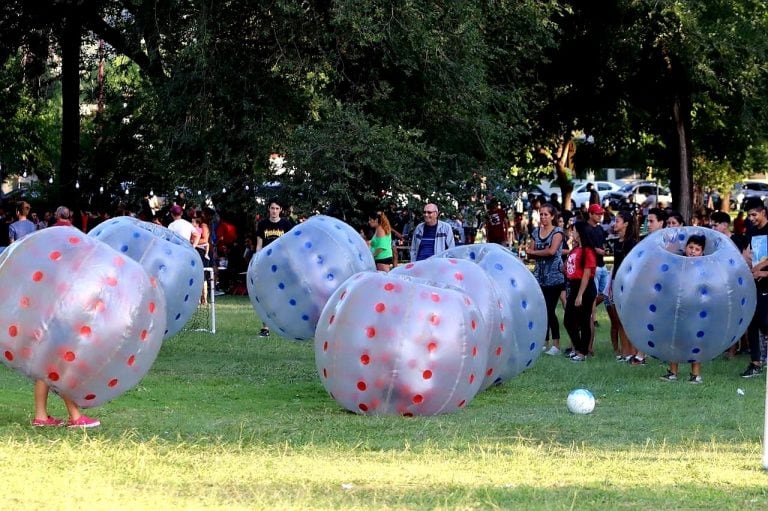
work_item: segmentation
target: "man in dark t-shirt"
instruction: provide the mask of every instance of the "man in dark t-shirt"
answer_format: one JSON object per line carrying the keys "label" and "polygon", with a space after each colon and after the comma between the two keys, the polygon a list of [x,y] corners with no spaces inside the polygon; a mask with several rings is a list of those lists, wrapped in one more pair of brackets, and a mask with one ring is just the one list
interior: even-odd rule
{"label": "man in dark t-shirt", "polygon": [[[757,289],[756,306],[755,312],[747,330],[751,362],[747,369],[740,375],[746,379],[762,375],[762,365],[760,333],[768,333],[768,259],[761,259],[758,263],[753,264],[752,271]],[[747,237],[754,250],[757,245],[754,241],[759,236],[768,236],[768,215],[764,204],[759,200],[749,205],[748,214],[749,224],[747,230]]]}
{"label": "man in dark t-shirt", "polygon": [[[257,226],[256,234],[257,238],[256,243],[255,253],[259,252],[274,241],[289,231],[295,225],[292,221],[281,216],[283,208],[277,199],[271,199],[268,204],[268,217],[260,221]],[[262,337],[269,337],[270,331],[267,325],[264,322],[259,334]]]}
{"label": "man in dark t-shirt", "polygon": [[256,234],[257,238],[255,251],[257,252],[264,248],[291,229],[294,225],[292,221],[286,218],[281,217],[282,207],[274,201],[269,204],[269,214],[268,218],[262,219],[258,224]]}
{"label": "man in dark t-shirt", "polygon": [[587,232],[596,253],[597,265],[594,278],[597,290],[597,299],[593,305],[591,337],[589,347],[590,355],[593,351],[593,347],[595,334],[596,312],[596,306],[600,303],[604,302],[608,297],[610,285],[610,273],[605,266],[604,255],[605,257],[605,242],[606,234],[602,226],[602,220],[604,213],[604,209],[598,204],[591,204],[588,209],[588,220],[589,228]]}

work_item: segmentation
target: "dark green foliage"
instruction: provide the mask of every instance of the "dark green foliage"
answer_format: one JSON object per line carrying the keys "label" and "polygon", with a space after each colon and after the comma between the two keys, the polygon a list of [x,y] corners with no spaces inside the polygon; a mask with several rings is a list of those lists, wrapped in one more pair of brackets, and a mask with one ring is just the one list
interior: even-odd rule
{"label": "dark green foliage", "polygon": [[[482,176],[493,186],[513,184],[531,168],[543,163],[530,156],[544,146],[551,152],[574,132],[594,136],[595,144],[577,144],[575,173],[606,166],[653,167],[670,176],[675,194],[685,199],[690,189],[690,161],[723,162],[742,173],[754,165],[755,148],[764,145],[768,107],[762,93],[766,84],[766,7],[758,2],[620,1],[609,4],[560,1],[486,1],[437,3],[424,1],[316,2],[233,0],[201,3],[190,0],[126,1],[120,0],[27,2],[13,0],[0,5],[0,61],[7,63],[0,88],[0,111],[10,119],[14,111],[28,115],[0,128],[2,161],[58,172],[66,182],[75,138],[82,135],[75,174],[86,200],[97,200],[102,186],[109,201],[122,192],[121,183],[133,183],[128,200],[136,203],[147,192],[170,193],[176,186],[201,191],[228,209],[254,209],[256,197],[274,193],[262,185],[279,181],[282,193],[303,212],[334,210],[350,216],[382,202],[437,199],[446,210],[476,194]],[[56,80],[71,58],[52,68],[64,40],[64,21],[81,24],[80,105],[96,105],[103,98],[103,110],[82,116],[82,128],[65,129],[60,146],[67,149],[63,158],[49,143],[61,118],[45,116],[63,100]],[[272,153],[284,155],[293,174],[275,176],[267,161]],[[71,126],[72,98],[68,95],[64,124]],[[96,79],[101,54],[104,58],[105,81]],[[103,40],[103,55],[95,50]]]}

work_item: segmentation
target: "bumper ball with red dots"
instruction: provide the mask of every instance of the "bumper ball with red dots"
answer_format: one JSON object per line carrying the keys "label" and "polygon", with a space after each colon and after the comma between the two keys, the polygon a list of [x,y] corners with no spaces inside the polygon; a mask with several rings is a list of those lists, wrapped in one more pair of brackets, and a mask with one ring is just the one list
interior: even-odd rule
{"label": "bumper ball with red dots", "polygon": [[314,343],[316,364],[323,386],[341,406],[356,413],[370,415],[412,415],[425,416],[453,412],[463,409],[479,391],[487,366],[489,333],[485,320],[474,299],[461,289],[436,282],[400,274],[373,272],[362,272],[345,281],[329,299],[318,322]]}
{"label": "bumper ball with red dots", "polygon": [[443,258],[456,258],[472,262],[483,269],[493,284],[493,290],[498,309],[497,323],[491,329],[491,340],[489,346],[489,367],[495,370],[487,377],[483,389],[492,384],[499,384],[515,376],[533,365],[541,354],[545,339],[547,326],[546,307],[543,294],[539,285],[532,273],[521,261],[508,250],[497,244],[486,243],[458,246],[450,249],[437,256]]}
{"label": "bumper ball with red dots", "polygon": [[375,271],[375,264],[369,248],[362,237],[351,226],[333,217],[317,215],[296,226],[260,251],[252,258],[247,271],[247,289],[253,307],[264,323],[284,337],[300,340],[310,339],[314,334],[318,319],[329,297],[350,276],[363,271]]}
{"label": "bumper ball with red dots", "polygon": [[166,302],[166,339],[180,331],[192,316],[197,308],[202,291],[204,278],[202,261],[198,253],[189,242],[167,228],[125,216],[121,216],[101,223],[88,234],[107,244],[119,252],[140,263],[151,277],[155,277],[164,291]]}
{"label": "bumper ball with red dots", "polygon": [[113,399],[136,385],[153,364],[161,345],[166,324],[164,292],[139,264],[105,244],[69,227],[52,227],[31,234],[7,248],[0,256],[0,324],[0,353],[5,364],[31,378],[43,380],[59,393],[70,398],[80,407],[93,407]]}
{"label": "bumper ball with red dots", "polygon": [[[468,299],[477,307],[488,328],[489,342],[491,337],[490,329],[502,331],[506,328],[501,318],[501,311],[504,305],[495,285],[481,267],[467,260],[447,258],[431,258],[399,266],[391,271],[389,275],[403,275],[422,279],[461,290],[468,295]],[[494,331],[493,342],[487,343],[489,349],[488,366],[483,373],[483,382],[480,389],[486,389],[497,380],[505,360],[504,351],[510,348],[508,343],[502,344],[497,341],[503,340]]]}
{"label": "bumper ball with red dots", "polygon": [[[755,311],[756,289],[750,270],[739,251],[729,238],[713,230],[696,227],[666,228],[653,233],[633,248],[619,267],[613,287],[613,294],[618,314],[629,337],[638,349],[656,358],[671,362],[701,362],[713,359],[738,340],[745,331]],[[699,257],[687,257],[683,255],[687,239],[693,234],[705,236],[705,253]]]}

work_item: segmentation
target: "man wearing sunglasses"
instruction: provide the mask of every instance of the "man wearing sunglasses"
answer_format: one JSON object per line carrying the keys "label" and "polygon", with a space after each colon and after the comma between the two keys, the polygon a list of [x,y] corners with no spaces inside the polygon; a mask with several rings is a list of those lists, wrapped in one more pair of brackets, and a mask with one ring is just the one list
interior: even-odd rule
{"label": "man wearing sunglasses", "polygon": [[413,233],[411,247],[410,251],[411,261],[419,261],[440,253],[454,246],[454,241],[452,228],[449,224],[438,219],[439,212],[438,207],[434,204],[430,203],[425,205],[423,210],[424,222],[420,223],[415,229]]}

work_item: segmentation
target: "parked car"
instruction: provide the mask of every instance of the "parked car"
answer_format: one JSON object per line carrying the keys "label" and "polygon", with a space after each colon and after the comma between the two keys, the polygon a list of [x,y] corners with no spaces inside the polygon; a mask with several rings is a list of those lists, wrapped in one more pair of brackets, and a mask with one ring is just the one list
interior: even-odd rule
{"label": "parked car", "polygon": [[[585,182],[575,186],[570,198],[577,209],[583,204],[588,204],[590,192],[586,189],[589,182]],[[619,191],[622,187],[620,185],[607,181],[594,181],[594,186],[597,191],[602,203],[607,193]]]}
{"label": "parked car", "polygon": [[612,192],[608,192],[603,196],[602,201],[602,205],[605,206],[609,205],[613,211],[625,210],[629,209],[634,209],[634,206],[639,206],[634,202],[632,202],[633,207],[631,208],[628,205],[628,197],[619,191],[614,191]]}
{"label": "parked car", "polygon": [[625,198],[632,196],[634,198],[634,202],[641,205],[645,203],[650,199],[655,199],[655,204],[663,204],[669,207],[672,203],[672,198],[669,189],[652,181],[635,181],[622,186],[617,192]]}
{"label": "parked car", "polygon": [[768,183],[761,181],[742,181],[744,182],[737,183],[731,193],[731,199],[735,201],[735,204],[739,210],[751,199],[759,199],[765,204],[768,200]]}
{"label": "parked car", "polygon": [[559,187],[551,187],[545,188],[540,185],[535,185],[529,189],[527,193],[528,201],[531,202],[535,198],[539,198],[542,203],[549,202],[552,193],[556,194],[557,201],[561,203],[562,201],[562,195],[561,191]]}

